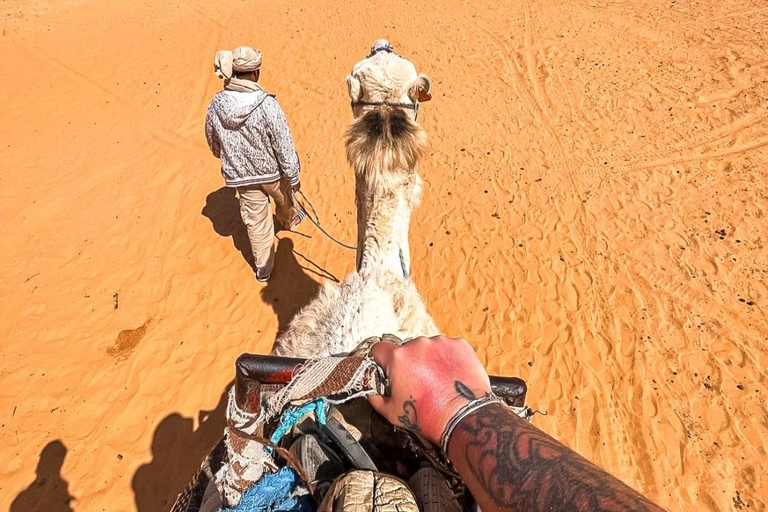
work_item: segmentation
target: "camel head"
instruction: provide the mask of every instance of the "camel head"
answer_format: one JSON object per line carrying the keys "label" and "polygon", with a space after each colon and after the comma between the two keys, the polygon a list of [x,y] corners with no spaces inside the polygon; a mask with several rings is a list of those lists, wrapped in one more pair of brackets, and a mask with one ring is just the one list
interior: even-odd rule
{"label": "camel head", "polygon": [[374,182],[373,177],[382,173],[395,173],[416,174],[416,163],[426,148],[426,134],[416,121],[419,103],[431,99],[431,81],[425,74],[418,74],[413,63],[395,53],[388,41],[379,39],[374,44],[370,55],[356,64],[347,80],[349,94],[352,101],[354,120],[347,133],[346,140],[347,156],[356,173],[369,186]]}
{"label": "camel head", "polygon": [[[372,107],[359,103],[387,103],[416,105],[420,102],[428,101],[431,97],[431,81],[425,74],[418,74],[415,67],[412,63],[393,52],[381,51],[370,56],[357,63],[354,67],[351,75],[347,77],[348,90],[350,98],[353,104],[353,114],[357,118]],[[412,119],[416,120],[416,110],[408,110]]]}
{"label": "camel head", "polygon": [[417,162],[425,152],[427,138],[425,130],[416,122],[418,103],[430,99],[430,79],[425,75],[419,75],[413,63],[397,55],[387,42],[384,50],[376,50],[377,40],[370,56],[356,64],[347,80],[349,93],[352,100],[354,119],[347,131],[345,143],[348,160],[355,171],[358,235],[357,268],[359,272],[383,269],[407,279],[410,267],[408,235],[411,212],[419,201],[422,182],[417,170]]}

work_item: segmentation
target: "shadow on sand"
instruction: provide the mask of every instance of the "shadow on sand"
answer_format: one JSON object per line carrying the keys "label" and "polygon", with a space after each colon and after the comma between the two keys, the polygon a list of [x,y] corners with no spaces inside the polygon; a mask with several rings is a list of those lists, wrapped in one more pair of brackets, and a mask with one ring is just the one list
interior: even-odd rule
{"label": "shadow on sand", "polygon": [[175,413],[168,416],[157,426],[151,446],[153,460],[137,469],[132,481],[137,512],[160,512],[170,510],[176,498],[196,474],[204,458],[212,449],[222,436],[226,422],[226,412],[229,384],[222,394],[216,407],[212,410],[198,412],[198,429],[193,431],[193,418],[187,418]]}
{"label": "shadow on sand", "polygon": [[[212,411],[200,411],[198,418],[199,427],[194,431],[194,420],[175,413],[168,416],[157,426],[151,446],[152,460],[138,469],[133,477],[132,484],[138,512],[157,512],[170,509],[178,495],[194,477],[204,458],[222,437],[226,421],[227,391],[223,391],[217,406]],[[319,284],[307,275],[308,271],[325,277],[329,274],[302,255],[303,259],[319,270],[303,267],[296,258],[291,238],[280,238],[276,249],[275,268],[271,278],[261,291],[261,299],[273,309],[278,319],[280,334],[284,331],[297,311],[315,296],[319,288]],[[216,233],[224,237],[231,237],[235,248],[250,267],[255,268],[247,231],[240,217],[239,202],[234,188],[223,187],[207,195],[205,206],[201,213],[210,220]],[[254,286],[260,286],[254,279]]]}
{"label": "shadow on sand", "polygon": [[[294,315],[318,293],[319,285],[308,273],[332,280],[338,281],[333,275],[303,255],[294,250],[294,241],[284,236],[278,240],[275,257],[275,265],[271,278],[261,292],[262,300],[274,310],[278,320],[278,335],[284,332]],[[239,201],[234,188],[223,187],[207,195],[205,206],[201,213],[211,221],[214,231],[222,237],[231,237],[235,248],[250,267],[254,269],[254,261],[246,228],[240,216]],[[298,255],[307,265],[299,264]],[[303,236],[307,236],[300,233],[293,233]]]}
{"label": "shadow on sand", "polygon": [[223,187],[207,195],[205,206],[200,213],[211,221],[214,231],[222,237],[231,237],[235,248],[242,256],[251,269],[255,271],[255,264],[246,227],[241,219],[239,201],[237,197],[235,188]]}
{"label": "shadow on sand", "polygon": [[267,304],[272,307],[278,319],[278,336],[286,330],[291,320],[300,309],[312,300],[319,290],[319,284],[307,275],[307,269],[300,264],[296,258],[293,239],[283,238],[278,241],[275,258],[275,267],[271,277],[261,292],[261,298]]}
{"label": "shadow on sand", "polygon": [[68,492],[68,482],[63,479],[60,472],[68,449],[59,439],[51,442],[42,450],[36,471],[37,475],[35,481],[15,498],[10,507],[10,512],[73,512],[70,504],[74,499]]}

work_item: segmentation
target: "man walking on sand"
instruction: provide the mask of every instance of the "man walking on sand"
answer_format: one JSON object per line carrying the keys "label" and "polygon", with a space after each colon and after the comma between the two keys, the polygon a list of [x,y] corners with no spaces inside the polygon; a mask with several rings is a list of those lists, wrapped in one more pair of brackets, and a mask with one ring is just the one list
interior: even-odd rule
{"label": "man walking on sand", "polygon": [[275,203],[277,219],[284,229],[294,229],[305,215],[295,204],[292,194],[300,190],[299,172],[300,164],[285,116],[274,95],[264,92],[258,84],[262,59],[261,52],[242,45],[233,51],[221,51],[216,54],[214,68],[216,75],[224,81],[224,90],[215,95],[208,109],[205,127],[207,143],[213,155],[221,160],[221,171],[227,186],[237,188],[241,217],[247,228],[256,267],[256,278],[263,283],[270,278],[274,264],[274,225],[269,206],[270,197]]}

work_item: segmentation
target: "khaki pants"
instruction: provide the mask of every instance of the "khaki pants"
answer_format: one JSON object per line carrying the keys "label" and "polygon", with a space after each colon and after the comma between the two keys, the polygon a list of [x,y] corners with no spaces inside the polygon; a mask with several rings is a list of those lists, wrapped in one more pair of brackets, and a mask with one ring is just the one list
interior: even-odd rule
{"label": "khaki pants", "polygon": [[274,264],[274,225],[269,206],[270,197],[275,202],[277,219],[286,229],[290,229],[296,225],[300,218],[298,209],[292,200],[291,186],[288,180],[281,179],[275,182],[241,187],[237,188],[239,199],[241,216],[247,230],[255,262],[257,278],[266,278],[271,274]]}

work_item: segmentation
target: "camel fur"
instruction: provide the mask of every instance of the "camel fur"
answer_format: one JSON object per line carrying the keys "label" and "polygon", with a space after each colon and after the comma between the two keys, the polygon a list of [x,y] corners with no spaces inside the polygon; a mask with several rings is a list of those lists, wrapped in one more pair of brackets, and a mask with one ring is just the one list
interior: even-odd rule
{"label": "camel fur", "polygon": [[[347,132],[345,141],[348,160],[355,172],[358,242],[356,270],[341,283],[325,283],[317,296],[294,317],[285,333],[276,340],[273,353],[282,356],[311,357],[351,353],[364,339],[390,332],[403,340],[419,336],[433,336],[439,332],[413,282],[409,279],[410,263],[408,236],[411,212],[419,202],[422,184],[416,165],[426,148],[426,133],[416,122],[413,111],[388,105],[364,106],[354,112],[355,118]],[[385,53],[375,55],[357,64],[348,80],[350,93],[370,101],[417,102],[419,88],[428,90],[429,80],[425,75],[417,75],[413,64],[395,54]]]}

